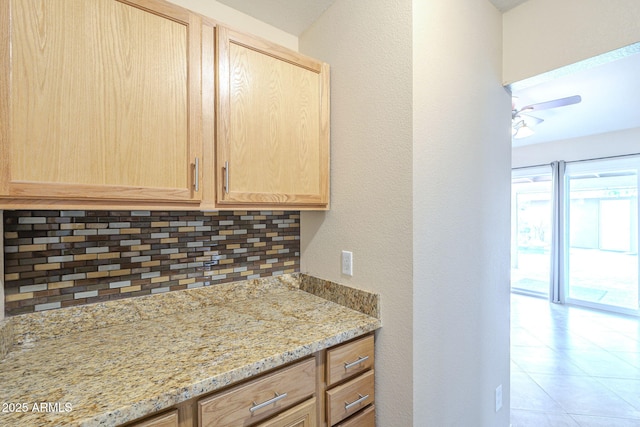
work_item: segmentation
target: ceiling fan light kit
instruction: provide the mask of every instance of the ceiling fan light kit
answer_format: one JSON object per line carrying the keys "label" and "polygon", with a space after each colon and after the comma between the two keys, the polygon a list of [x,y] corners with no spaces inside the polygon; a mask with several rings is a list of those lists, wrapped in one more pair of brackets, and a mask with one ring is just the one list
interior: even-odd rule
{"label": "ceiling fan light kit", "polygon": [[527,124],[523,121],[525,120],[520,120],[512,129],[512,137],[515,139],[519,139],[531,136],[535,133],[531,127],[527,126]]}

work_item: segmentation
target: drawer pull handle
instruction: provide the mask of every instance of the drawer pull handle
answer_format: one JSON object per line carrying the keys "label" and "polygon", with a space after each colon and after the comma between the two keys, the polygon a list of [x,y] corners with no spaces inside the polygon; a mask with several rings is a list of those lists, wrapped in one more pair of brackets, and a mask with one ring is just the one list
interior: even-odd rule
{"label": "drawer pull handle", "polygon": [[350,403],[346,402],[345,403],[345,410],[347,411],[353,407],[363,402],[369,398],[369,396],[368,394],[363,396],[360,394],[358,394],[359,398],[353,402]]}
{"label": "drawer pull handle", "polygon": [[287,393],[279,394],[275,391],[275,396],[272,398],[264,402],[257,404],[254,400],[251,404],[255,405],[250,408],[250,412],[252,413],[265,407],[275,403],[282,399],[286,398],[287,397]]}
{"label": "drawer pull handle", "polygon": [[369,359],[369,356],[360,356],[356,361],[349,363],[345,363],[344,366],[345,370],[347,370],[355,366],[360,364]]}

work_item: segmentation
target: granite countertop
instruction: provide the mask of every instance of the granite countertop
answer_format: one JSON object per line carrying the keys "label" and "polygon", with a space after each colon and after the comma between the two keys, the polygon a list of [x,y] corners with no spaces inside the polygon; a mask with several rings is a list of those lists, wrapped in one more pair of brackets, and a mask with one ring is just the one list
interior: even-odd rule
{"label": "granite countertop", "polygon": [[[302,275],[284,275],[278,277],[241,282],[18,316],[3,321],[5,336],[0,341],[7,341],[6,334],[12,334],[12,346],[0,363],[0,426],[55,426],[59,425],[96,426],[114,426],[133,420],[287,363],[379,328],[377,295],[355,290],[351,295],[348,288]],[[346,308],[345,304],[365,306]]]}

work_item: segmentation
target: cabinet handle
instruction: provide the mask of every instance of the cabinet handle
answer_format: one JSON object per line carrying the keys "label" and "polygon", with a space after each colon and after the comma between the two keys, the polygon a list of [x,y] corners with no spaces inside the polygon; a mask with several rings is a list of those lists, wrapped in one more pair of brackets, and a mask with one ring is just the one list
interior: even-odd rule
{"label": "cabinet handle", "polygon": [[355,366],[360,364],[369,359],[369,356],[359,356],[357,360],[353,362],[347,363],[344,364],[345,371]]}
{"label": "cabinet handle", "polygon": [[253,406],[250,408],[250,412],[252,413],[258,410],[275,403],[282,399],[286,398],[287,397],[287,393],[279,394],[275,391],[275,397],[272,398],[266,401],[259,404],[258,404],[254,401],[252,402]]}
{"label": "cabinet handle", "polygon": [[195,192],[198,192],[199,190],[199,158],[197,157],[195,158],[194,177],[194,188]]}
{"label": "cabinet handle", "polygon": [[224,179],[224,189],[225,193],[229,194],[229,166],[228,161],[225,161],[224,170],[225,170]]}
{"label": "cabinet handle", "polygon": [[350,403],[346,402],[345,403],[345,410],[348,410],[357,405],[363,402],[370,397],[369,396],[368,394],[363,396],[362,395],[358,393],[359,398],[353,402]]}

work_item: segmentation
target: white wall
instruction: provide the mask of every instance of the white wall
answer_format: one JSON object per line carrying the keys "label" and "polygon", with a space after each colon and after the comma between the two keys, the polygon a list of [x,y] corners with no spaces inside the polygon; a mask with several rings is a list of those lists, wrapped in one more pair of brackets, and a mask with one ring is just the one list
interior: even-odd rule
{"label": "white wall", "polygon": [[[337,0],[310,29],[300,36],[300,51],[328,62],[331,66],[331,210],[327,212],[303,212],[301,220],[301,271],[317,276],[381,294],[381,313],[383,328],[379,331],[376,344],[376,404],[379,426],[409,426],[413,424],[412,383],[412,201],[412,122],[411,15],[411,0],[387,0],[363,1]],[[342,249],[354,252],[354,277],[340,275],[340,253]]]}
{"label": "white wall", "polygon": [[504,47],[503,64],[503,83],[509,84],[602,54],[640,41],[640,0],[530,0],[504,14],[503,19],[503,43]]}
{"label": "white wall", "polygon": [[293,50],[298,50],[298,39],[297,37],[247,15],[214,0],[167,0],[173,3],[213,19],[234,29],[258,36],[279,44]]}
{"label": "white wall", "polygon": [[640,127],[626,130],[557,141],[547,143],[527,145],[513,149],[512,156],[512,164],[513,168],[548,164],[555,160],[573,161],[640,153]]}
{"label": "white wall", "polygon": [[[382,328],[378,335],[376,359],[378,426],[439,425],[507,426],[509,417],[509,267],[510,97],[501,86],[501,16],[489,3],[472,0],[448,0],[416,1],[380,0],[364,2],[338,0],[311,29],[300,36],[300,51],[332,64],[332,130],[331,208],[330,212],[302,212],[302,248],[301,271],[382,294]],[[354,277],[340,274],[340,252],[343,248],[354,252]],[[503,385],[504,409],[494,413],[494,389],[499,383]]]}
{"label": "white wall", "polygon": [[[501,14],[488,2],[461,0],[424,1],[414,0],[414,121],[414,190],[414,266],[414,420],[427,420],[413,425],[456,426],[509,426],[509,367],[510,290],[509,285],[510,200],[510,95],[501,87]],[[494,395],[497,385],[502,385],[503,409],[496,413]]]}

